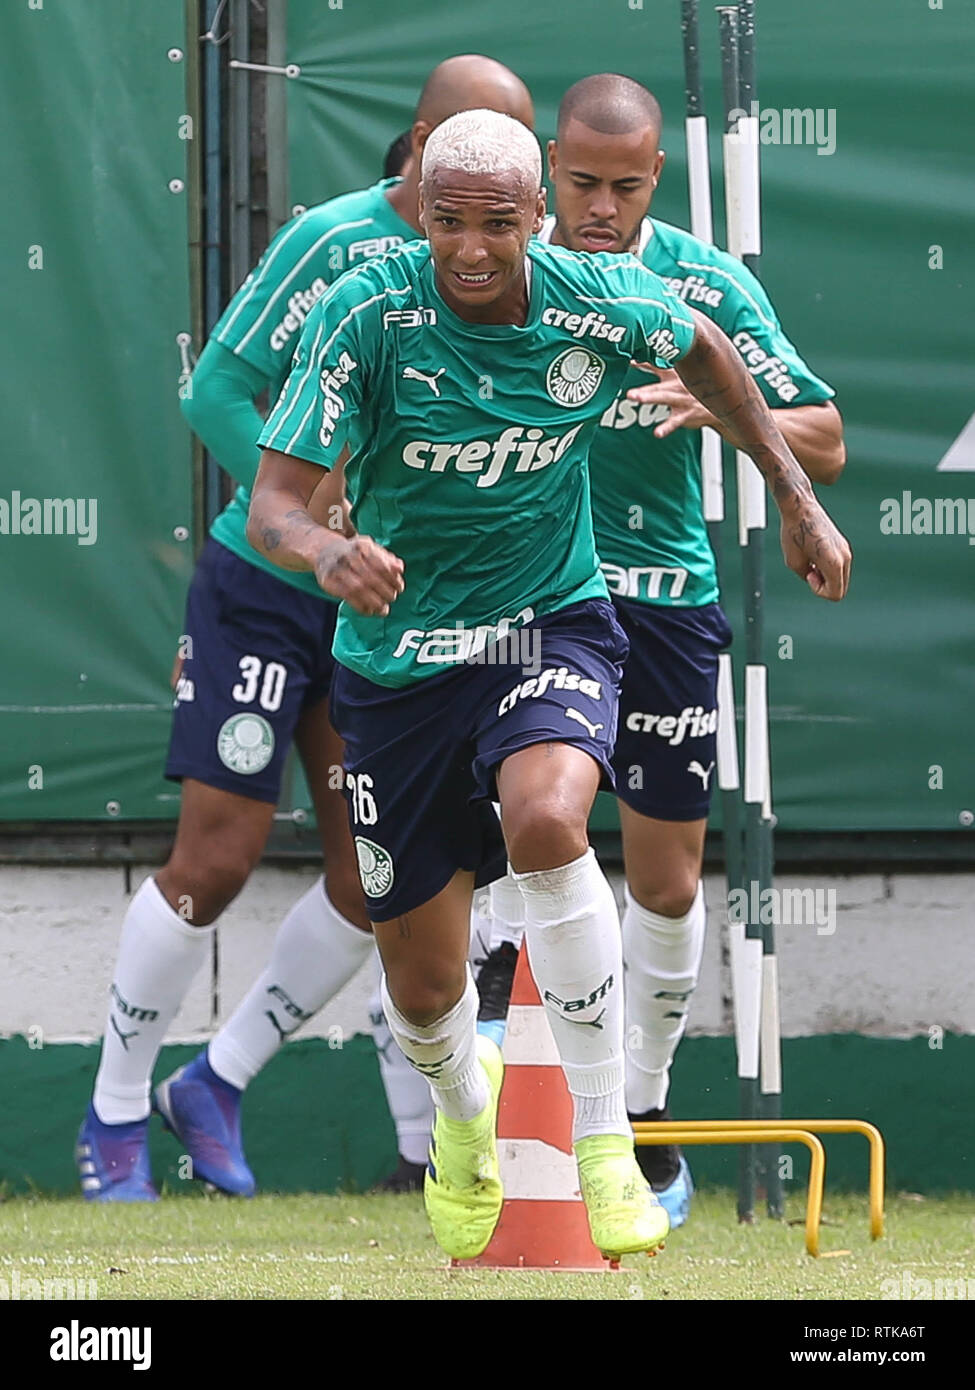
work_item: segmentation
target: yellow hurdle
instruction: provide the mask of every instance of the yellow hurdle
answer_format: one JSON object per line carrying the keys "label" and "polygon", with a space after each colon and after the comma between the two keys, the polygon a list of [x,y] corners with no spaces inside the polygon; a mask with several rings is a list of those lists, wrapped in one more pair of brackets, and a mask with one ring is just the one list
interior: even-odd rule
{"label": "yellow hurdle", "polygon": [[739,1122],[711,1122],[710,1130],[692,1129],[688,1124],[639,1122],[633,1126],[637,1145],[678,1143],[682,1145],[725,1144],[778,1142],[785,1143],[803,1143],[810,1150],[811,1160],[806,1212],[806,1249],[813,1258],[819,1255],[820,1228],[825,1178],[825,1152],[821,1141],[811,1132],[773,1121]]}
{"label": "yellow hurdle", "polygon": [[[884,1141],[878,1129],[870,1123],[857,1120],[735,1120],[674,1121],[657,1123],[639,1122],[633,1126],[637,1144],[664,1143],[682,1144],[780,1142],[805,1142],[810,1149],[812,1160],[807,1206],[806,1247],[811,1255],[819,1255],[819,1233],[826,1157],[818,1140],[819,1156],[809,1140],[818,1134],[859,1133],[867,1139],[870,1147],[869,1177],[870,1229],[872,1239],[882,1237],[884,1230]],[[817,1158],[820,1168],[817,1185]]]}

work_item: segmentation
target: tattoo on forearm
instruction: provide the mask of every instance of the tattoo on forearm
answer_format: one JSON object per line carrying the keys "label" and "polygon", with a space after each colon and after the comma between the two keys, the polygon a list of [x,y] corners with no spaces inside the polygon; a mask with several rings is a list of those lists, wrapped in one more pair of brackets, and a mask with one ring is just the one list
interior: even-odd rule
{"label": "tattoo on forearm", "polygon": [[266,551],[272,551],[278,548],[281,542],[281,531],[272,527],[266,527],[261,531],[262,542]]}
{"label": "tattoo on forearm", "polygon": [[743,383],[730,380],[712,344],[706,341],[701,343],[690,373],[683,377],[684,384],[721,423],[727,430],[732,442],[749,454],[765,477],[776,501],[784,501],[805,490],[808,482],[800,467],[788,460],[789,448],[773,420],[771,426],[765,417],[764,400],[751,378],[746,375]]}

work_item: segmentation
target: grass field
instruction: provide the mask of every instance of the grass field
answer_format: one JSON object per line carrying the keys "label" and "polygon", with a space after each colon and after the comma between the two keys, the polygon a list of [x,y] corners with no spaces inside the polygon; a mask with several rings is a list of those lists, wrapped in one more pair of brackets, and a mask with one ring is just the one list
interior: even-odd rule
{"label": "grass field", "polygon": [[813,1260],[804,1251],[801,1196],[790,1199],[785,1224],[762,1219],[752,1227],[738,1225],[731,1191],[698,1193],[690,1223],[669,1238],[666,1249],[655,1258],[629,1257],[617,1275],[451,1270],[430,1236],[419,1196],[260,1196],[246,1203],[202,1194],[167,1197],[155,1206],[89,1206],[76,1199],[12,1198],[0,1204],[0,1280],[60,1279],[95,1281],[98,1299],[171,1300],[175,1299],[588,1300],[881,1300],[890,1279],[969,1280],[975,1295],[975,1196],[922,1200],[894,1196],[888,1204],[886,1237],[875,1243],[869,1239],[866,1196],[827,1195],[822,1236],[823,1259]]}

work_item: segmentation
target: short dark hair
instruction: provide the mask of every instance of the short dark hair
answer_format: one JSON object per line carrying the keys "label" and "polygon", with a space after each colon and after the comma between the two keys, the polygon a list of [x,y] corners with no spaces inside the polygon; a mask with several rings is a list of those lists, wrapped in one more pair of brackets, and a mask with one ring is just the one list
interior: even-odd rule
{"label": "short dark hair", "polygon": [[649,124],[658,134],[662,124],[661,108],[655,96],[642,84],[621,74],[603,73],[583,78],[568,89],[561,101],[558,116],[558,133],[560,137],[569,119],[576,119],[591,129],[605,134],[624,134]]}
{"label": "short dark hair", "polygon": [[411,136],[411,130],[409,129],[402,133],[391,143],[384,156],[383,169],[383,178],[400,177],[411,154],[412,149]]}

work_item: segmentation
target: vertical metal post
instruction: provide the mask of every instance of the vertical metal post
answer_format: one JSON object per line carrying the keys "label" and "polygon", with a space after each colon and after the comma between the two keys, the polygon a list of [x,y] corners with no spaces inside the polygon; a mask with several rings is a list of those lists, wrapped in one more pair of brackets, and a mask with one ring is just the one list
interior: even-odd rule
{"label": "vertical metal post", "polygon": [[[761,955],[760,926],[749,908],[746,922],[737,921],[729,924],[735,997],[736,1039],[738,1045],[739,1107],[742,1119],[757,1118],[759,1107],[760,1023],[761,1011]],[[717,7],[721,50],[722,84],[725,119],[723,145],[725,179],[726,243],[732,254],[740,254],[741,216],[741,189],[738,164],[737,118],[732,116],[740,101],[739,12],[737,6]],[[757,1166],[754,1146],[741,1146],[739,1161],[738,1220],[753,1222]],[[750,854],[749,813],[748,667],[746,663],[746,691],[745,844],[743,886],[748,891],[755,872]],[[745,654],[748,665],[753,659],[754,624],[750,621],[752,614],[746,598]],[[744,545],[748,534],[741,523],[745,501],[742,490],[741,455],[737,455],[739,494],[739,541]],[[750,587],[746,566],[745,587]]]}
{"label": "vertical metal post", "polygon": [[[265,118],[266,122],[268,227],[268,241],[291,216],[288,173],[287,126],[287,81],[269,80],[266,84]],[[267,61],[269,65],[282,67],[286,64],[287,34],[287,0],[266,0],[267,14]]]}
{"label": "vertical metal post", "polygon": [[[221,313],[223,298],[221,275],[222,195],[221,162],[221,49],[211,39],[205,39],[202,44],[201,64],[202,68],[204,120],[203,163],[204,230],[204,334],[209,337]],[[204,504],[206,525],[210,524],[221,508],[221,485],[218,465],[206,451],[204,457]],[[204,17],[207,33],[211,31],[217,15],[219,0],[205,0]]]}
{"label": "vertical metal post", "polygon": [[[760,177],[755,49],[755,0],[739,0],[739,107],[748,114],[739,123],[740,161],[743,223],[741,253],[746,267],[759,277],[761,252]],[[763,956],[762,969],[761,1054],[759,1112],[763,1118],[775,1119],[781,1117],[781,1047],[774,924],[768,919],[761,926]],[[759,901],[771,901],[765,894],[773,885],[774,857],[767,691],[757,716],[764,720],[764,775],[760,803],[748,808],[750,832],[752,837],[751,862],[759,887]],[[748,651],[748,661],[761,670],[766,687],[768,676],[764,660],[764,551],[765,527],[749,531],[745,557],[746,579],[746,621],[753,612],[753,638]],[[769,1147],[762,1150],[768,1215],[780,1219],[785,1214],[777,1148]]]}
{"label": "vertical metal post", "polygon": [[[685,119],[691,234],[709,243],[714,241],[708,127],[701,76],[698,0],[681,0],[681,19],[685,80]],[[743,881],[742,824],[737,716],[731,655],[726,653],[720,655],[718,680],[717,783],[721,796],[727,903],[733,890],[740,889]],[[701,449],[703,511],[722,591],[724,568],[722,525],[725,515],[723,472],[723,441],[716,430],[702,430]],[[742,1059],[738,1005],[740,952],[734,939],[730,941],[738,1058]]]}
{"label": "vertical metal post", "polygon": [[[201,0],[187,0],[186,8],[184,45],[186,69],[187,112],[192,119],[194,138],[185,143],[187,162],[187,198],[189,253],[190,325],[191,346],[199,350],[205,340],[203,270],[203,177],[201,151],[202,115],[200,76],[200,49],[199,36],[202,31]],[[197,553],[202,546],[206,533],[206,509],[204,455],[203,447],[196,434],[190,434],[193,484],[193,542]]]}
{"label": "vertical metal post", "polygon": [[[229,208],[229,285],[231,293],[235,292],[252,268],[251,242],[250,149],[250,72],[240,69],[228,69]],[[229,59],[247,62],[250,56],[250,0],[230,0],[229,13],[230,35],[229,44]]]}

